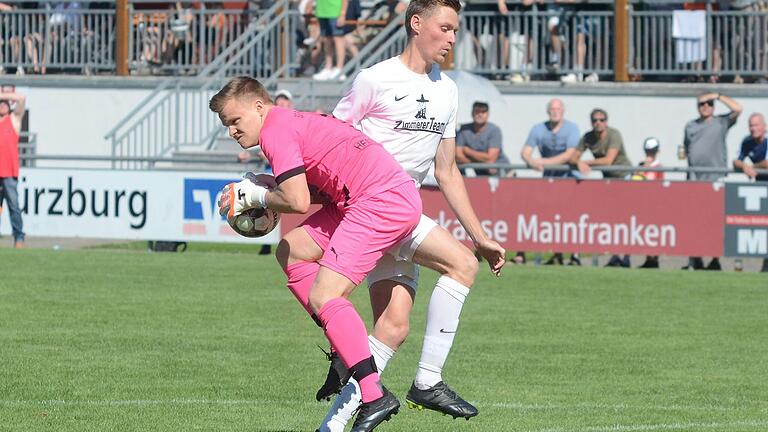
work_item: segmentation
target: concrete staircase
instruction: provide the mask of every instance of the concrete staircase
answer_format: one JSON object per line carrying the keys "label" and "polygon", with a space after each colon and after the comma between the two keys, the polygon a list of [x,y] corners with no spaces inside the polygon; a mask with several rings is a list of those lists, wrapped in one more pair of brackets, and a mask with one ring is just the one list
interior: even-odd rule
{"label": "concrete staircase", "polygon": [[171,156],[173,169],[196,171],[214,171],[235,172],[239,173],[248,171],[259,172],[264,171],[264,163],[257,158],[253,158],[245,162],[239,162],[238,155],[244,150],[233,139],[223,134],[216,137],[211,150],[201,149],[197,150],[187,149],[173,152]]}

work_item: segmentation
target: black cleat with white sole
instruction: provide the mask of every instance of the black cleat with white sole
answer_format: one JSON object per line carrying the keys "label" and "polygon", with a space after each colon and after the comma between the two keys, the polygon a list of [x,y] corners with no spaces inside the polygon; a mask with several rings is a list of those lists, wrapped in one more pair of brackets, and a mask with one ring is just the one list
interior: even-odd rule
{"label": "black cleat with white sole", "polygon": [[333,395],[340,393],[341,389],[348,381],[351,375],[349,371],[344,364],[337,352],[328,353],[323,350],[330,362],[329,370],[324,383],[323,384],[316,394],[317,401],[326,400],[330,400]]}
{"label": "black cleat with white sole", "polygon": [[477,408],[464,400],[448,387],[444,382],[440,381],[432,387],[426,390],[420,390],[413,383],[405,398],[409,408],[421,410],[426,409],[433,410],[455,418],[462,417],[468,420],[478,414]]}
{"label": "black cleat with white sole", "polygon": [[383,393],[382,397],[373,401],[361,405],[354,423],[351,432],[368,432],[373,430],[379,425],[385,421],[389,421],[391,417],[399,412],[400,404],[396,397],[384,387],[382,387]]}

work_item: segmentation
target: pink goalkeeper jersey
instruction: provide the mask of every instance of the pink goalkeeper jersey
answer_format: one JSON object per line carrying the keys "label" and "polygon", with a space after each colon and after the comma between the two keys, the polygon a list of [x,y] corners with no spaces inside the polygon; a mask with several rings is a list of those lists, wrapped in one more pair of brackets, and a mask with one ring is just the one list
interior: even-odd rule
{"label": "pink goalkeeper jersey", "polygon": [[302,112],[272,106],[266,117],[260,136],[260,145],[264,154],[269,161],[278,184],[300,173],[305,173],[310,190],[315,189],[335,203],[344,205],[351,204],[360,199],[375,195],[413,180],[381,145],[370,139],[350,125],[332,117],[314,113]]}

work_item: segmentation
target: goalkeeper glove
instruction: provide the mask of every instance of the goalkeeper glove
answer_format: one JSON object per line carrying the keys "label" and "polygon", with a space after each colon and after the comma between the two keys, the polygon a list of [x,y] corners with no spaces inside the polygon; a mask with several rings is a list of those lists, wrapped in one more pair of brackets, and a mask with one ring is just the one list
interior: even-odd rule
{"label": "goalkeeper glove", "polygon": [[241,214],[246,210],[257,207],[260,208],[266,208],[266,194],[268,190],[266,187],[256,184],[251,180],[247,178],[239,182],[226,185],[221,192],[218,204],[220,215],[225,216],[230,219]]}

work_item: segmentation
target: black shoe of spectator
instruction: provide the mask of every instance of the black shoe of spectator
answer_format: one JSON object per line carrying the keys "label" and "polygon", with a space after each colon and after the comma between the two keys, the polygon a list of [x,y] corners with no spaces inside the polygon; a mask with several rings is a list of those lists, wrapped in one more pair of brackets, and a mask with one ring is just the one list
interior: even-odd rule
{"label": "black shoe of spectator", "polygon": [[622,267],[623,265],[621,258],[617,255],[613,255],[605,266],[606,267]]}
{"label": "black shoe of spectator", "polygon": [[622,260],[621,263],[621,267],[628,268],[632,267],[631,266],[630,257],[629,255],[625,255]]}
{"label": "black shoe of spectator", "polygon": [[764,258],[763,261],[763,263],[760,271],[763,272],[768,272],[768,258]]}
{"label": "black shoe of spectator", "polygon": [[681,268],[683,270],[691,270],[689,269],[698,270],[703,270],[704,268],[703,260],[699,257],[693,257],[689,263],[689,264]]}
{"label": "black shoe of spectator", "polygon": [[713,258],[710,262],[706,269],[707,270],[717,271],[721,271],[722,269],[721,265],[718,258]]}
{"label": "black shoe of spectator", "polygon": [[271,253],[271,245],[265,244],[264,246],[263,244],[258,254],[261,255],[270,255]]}
{"label": "black shoe of spectator", "polygon": [[544,265],[563,265],[563,258],[562,254],[558,253],[555,253],[549,260],[544,263]]}
{"label": "black shoe of spectator", "polygon": [[524,252],[519,252],[509,261],[518,264],[526,264],[526,257]]}
{"label": "black shoe of spectator", "polygon": [[581,266],[581,262],[579,257],[575,256],[571,256],[571,257],[567,265],[570,266]]}
{"label": "black shoe of spectator", "polygon": [[645,262],[640,266],[638,268],[650,269],[653,268],[659,268],[659,263],[658,258],[651,257],[647,257]]}

